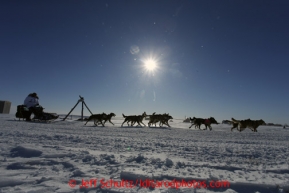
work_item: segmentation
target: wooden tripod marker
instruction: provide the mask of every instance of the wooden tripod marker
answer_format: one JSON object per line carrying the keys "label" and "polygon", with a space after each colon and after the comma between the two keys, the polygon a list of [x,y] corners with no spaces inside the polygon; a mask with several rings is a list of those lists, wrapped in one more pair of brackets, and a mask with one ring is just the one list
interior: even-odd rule
{"label": "wooden tripod marker", "polygon": [[90,110],[86,104],[84,100],[84,98],[79,95],[80,98],[76,104],[66,116],[63,120],[64,121],[70,114],[78,104],[80,102],[82,102],[82,106],[81,117],[82,122],[83,120],[83,114],[84,104],[85,106],[91,114],[92,115],[93,114]]}

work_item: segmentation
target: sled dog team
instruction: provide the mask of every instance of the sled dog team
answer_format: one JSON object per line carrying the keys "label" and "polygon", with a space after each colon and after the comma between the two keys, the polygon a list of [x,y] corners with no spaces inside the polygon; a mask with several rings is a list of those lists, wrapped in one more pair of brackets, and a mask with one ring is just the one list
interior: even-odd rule
{"label": "sled dog team", "polygon": [[[36,92],[28,94],[24,101],[24,105],[18,105],[17,108],[16,117],[20,119],[21,118],[26,118],[26,121],[33,121],[30,117],[33,112],[35,116],[33,119],[46,120],[51,120],[56,119],[60,116],[47,113],[43,112],[43,107],[39,105],[39,98]],[[141,126],[141,124],[147,126],[143,123],[143,119],[149,116],[148,126],[155,125],[159,122],[159,126],[166,125],[170,127],[169,123],[168,123],[170,119],[173,119],[173,117],[166,113],[162,114],[156,114],[155,112],[151,115],[147,115],[145,111],[142,115],[131,115],[127,116],[122,114],[125,119],[121,126],[121,128],[125,122],[128,126],[132,126],[136,123]],[[241,132],[246,128],[250,128],[253,132],[257,132],[257,128],[261,125],[266,123],[262,120],[253,120],[249,119],[243,120],[235,120],[233,117],[231,121],[226,120],[226,122],[230,123],[234,126],[231,128],[231,132],[235,128]],[[90,116],[85,124],[86,125],[89,121],[93,120],[96,127],[99,123],[103,126],[108,121],[114,125],[111,121],[111,118],[117,116],[113,113],[107,114],[103,113],[101,114],[94,114]],[[212,130],[211,124],[220,124],[212,117],[206,119],[193,117],[194,118],[189,118],[192,125],[188,128],[191,128],[194,124],[196,128],[200,128],[201,125],[204,124],[206,129],[209,127],[210,130]]]}
{"label": "sled dog team", "polygon": [[[241,132],[242,131],[246,128],[248,128],[252,130],[253,132],[257,132],[257,128],[261,125],[265,125],[266,124],[262,119],[258,120],[253,120],[249,119],[243,120],[237,120],[233,118],[232,117],[232,121],[226,121],[232,124],[233,126],[231,129],[232,132],[234,128],[235,128]],[[197,118],[193,117],[193,120],[191,117],[190,120],[192,123],[192,125],[188,128],[191,128],[194,124],[195,126],[195,128],[200,128],[201,125],[204,124],[206,128],[205,128],[206,130],[208,126],[211,131],[212,129],[211,124],[219,124],[213,117],[207,118],[209,119]]]}
{"label": "sled dog team", "polygon": [[[143,126],[141,125],[147,126],[143,123],[143,119],[148,116],[149,118],[148,126],[151,127],[154,123],[155,127],[158,122],[160,127],[164,125],[170,127],[169,123],[168,123],[170,119],[174,118],[170,115],[166,113],[162,114],[156,114],[155,112],[151,115],[147,115],[145,111],[142,115],[131,115],[127,116],[123,114],[122,114],[125,120],[123,122],[121,126],[121,128],[125,122],[129,126],[133,126],[136,122],[138,125],[136,126]],[[243,120],[237,120],[233,118],[232,117],[232,121],[228,121],[232,124],[231,132],[235,128],[240,132],[247,128],[251,129],[253,132],[257,132],[257,128],[261,125],[267,124],[261,119],[259,120],[253,120],[249,119]],[[98,126],[99,122],[103,127],[108,120],[111,124],[115,125],[111,122],[111,118],[117,116],[113,113],[107,114],[105,113],[101,113],[103,114],[95,114],[90,116],[85,124],[85,126],[88,122],[93,120],[95,125]],[[205,131],[209,127],[210,130],[212,130],[211,124],[220,124],[214,119],[216,118],[212,117],[206,119],[193,117],[193,118],[190,117],[191,126],[188,128],[191,128],[195,124],[195,128],[199,128],[200,129],[201,124],[205,125]]]}
{"label": "sled dog team", "polygon": [[[145,111],[142,115],[131,115],[127,116],[123,114],[122,114],[125,119],[121,126],[123,126],[124,123],[127,123],[128,126],[132,126],[136,123],[141,126],[141,124],[145,126],[147,126],[143,123],[143,119],[148,116],[150,117],[150,119],[148,125],[150,126],[154,123],[156,127],[156,123],[160,121],[159,126],[166,125],[169,127],[170,127],[169,123],[167,122],[171,119],[173,119],[173,117],[168,114],[158,114],[154,113],[151,115],[147,115]],[[95,114],[90,116],[85,124],[85,126],[88,122],[89,121],[94,120],[94,124],[97,126],[99,122],[103,127],[108,120],[111,124],[115,125],[111,122],[111,118],[115,116],[117,116],[113,113],[107,114],[103,113],[101,114]]]}

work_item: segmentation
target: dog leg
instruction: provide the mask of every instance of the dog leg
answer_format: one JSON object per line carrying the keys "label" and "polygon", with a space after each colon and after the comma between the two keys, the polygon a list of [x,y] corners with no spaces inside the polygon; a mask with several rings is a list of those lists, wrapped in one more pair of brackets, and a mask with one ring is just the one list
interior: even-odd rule
{"label": "dog leg", "polygon": [[121,128],[126,121],[127,123],[127,120],[124,120],[124,121],[121,126]]}
{"label": "dog leg", "polygon": [[[192,123],[190,127],[188,128],[190,128],[194,125],[196,124],[194,123]],[[195,127],[196,127],[196,126],[195,125]]]}
{"label": "dog leg", "polygon": [[89,121],[91,120],[89,118],[85,124],[84,124],[85,126],[88,122]]}
{"label": "dog leg", "polygon": [[98,120],[94,120],[96,121],[94,122],[97,127],[99,122],[100,123],[101,123],[104,128],[104,124],[103,124],[101,119],[96,119]]}
{"label": "dog leg", "polygon": [[170,126],[169,124],[168,121],[164,120],[162,123],[168,126],[169,128]]}
{"label": "dog leg", "polygon": [[114,125],[111,121],[110,119],[109,122],[113,125]]}
{"label": "dog leg", "polygon": [[94,125],[97,126],[99,125],[97,124],[99,120],[94,120]]}
{"label": "dog leg", "polygon": [[135,121],[139,124],[136,126],[143,126],[140,124],[144,124],[142,125],[146,126],[142,121],[138,120]]}
{"label": "dog leg", "polygon": [[136,121],[137,124],[136,127],[139,126],[141,126],[139,122],[140,121]]}
{"label": "dog leg", "polygon": [[137,121],[131,121],[131,126],[133,126],[136,122]]}
{"label": "dog leg", "polygon": [[238,124],[232,123],[232,127],[231,130],[232,132],[235,127],[238,131]]}
{"label": "dog leg", "polygon": [[166,125],[169,127],[171,127],[167,121]]}
{"label": "dog leg", "polygon": [[106,121],[102,123],[102,119],[101,122],[103,125],[103,127],[105,127],[105,123]]}
{"label": "dog leg", "polygon": [[140,123],[142,123],[146,128],[146,126],[141,120]]}

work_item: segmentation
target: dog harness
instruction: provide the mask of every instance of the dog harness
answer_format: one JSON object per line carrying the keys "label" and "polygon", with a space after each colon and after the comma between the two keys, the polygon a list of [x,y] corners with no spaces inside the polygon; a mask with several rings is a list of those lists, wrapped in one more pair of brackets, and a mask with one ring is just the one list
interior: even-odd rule
{"label": "dog harness", "polygon": [[209,119],[205,119],[204,123],[207,125],[211,124],[210,123],[210,120]]}

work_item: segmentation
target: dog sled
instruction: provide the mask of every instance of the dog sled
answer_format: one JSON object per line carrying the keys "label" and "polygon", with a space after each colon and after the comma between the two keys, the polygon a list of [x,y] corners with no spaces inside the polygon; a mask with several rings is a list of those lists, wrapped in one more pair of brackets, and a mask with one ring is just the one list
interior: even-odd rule
{"label": "dog sled", "polygon": [[31,114],[31,115],[35,115],[34,116],[31,120],[31,121],[36,122],[51,122],[58,118],[60,116],[58,115],[53,113],[47,113],[42,110],[44,109],[43,107],[39,105],[35,107],[32,111],[32,114],[31,113],[31,112],[27,106],[23,105],[18,105],[17,107],[17,111],[15,115],[19,120],[20,122],[21,118],[23,120]]}

